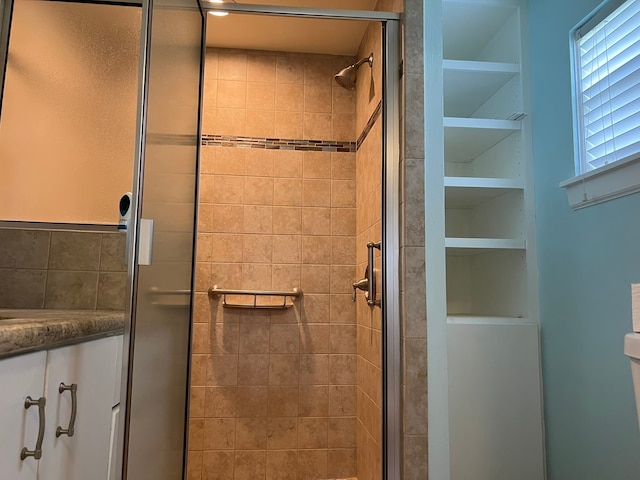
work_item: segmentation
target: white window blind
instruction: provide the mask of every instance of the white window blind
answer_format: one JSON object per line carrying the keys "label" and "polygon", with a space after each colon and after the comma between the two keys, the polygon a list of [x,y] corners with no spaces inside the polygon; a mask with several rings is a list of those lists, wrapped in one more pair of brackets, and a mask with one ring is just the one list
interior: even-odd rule
{"label": "white window blind", "polygon": [[585,32],[585,28],[577,30],[575,56],[576,64],[578,139],[580,175],[613,162],[640,156],[640,0],[628,0],[604,19]]}

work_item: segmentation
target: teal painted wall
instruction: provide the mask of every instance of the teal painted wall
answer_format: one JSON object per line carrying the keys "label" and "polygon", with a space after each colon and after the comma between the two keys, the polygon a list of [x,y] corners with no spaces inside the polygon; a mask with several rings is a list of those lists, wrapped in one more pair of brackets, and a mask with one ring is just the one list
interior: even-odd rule
{"label": "teal painted wall", "polygon": [[529,12],[533,141],[534,153],[542,348],[548,480],[632,480],[640,478],[640,441],[628,359],[623,354],[623,337],[631,328],[630,283],[640,283],[640,194],[632,195],[574,212],[568,205],[565,191],[557,185],[574,174],[569,46],[569,30],[598,5],[599,0],[529,0]]}

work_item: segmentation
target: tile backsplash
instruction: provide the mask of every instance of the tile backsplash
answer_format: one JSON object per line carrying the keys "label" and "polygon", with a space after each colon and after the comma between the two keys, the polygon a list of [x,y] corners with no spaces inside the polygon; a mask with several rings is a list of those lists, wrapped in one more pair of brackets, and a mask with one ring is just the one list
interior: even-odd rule
{"label": "tile backsplash", "polygon": [[126,235],[115,232],[47,230],[41,229],[0,228],[0,308],[25,309],[110,310],[124,310],[127,269],[125,255],[126,249]]}

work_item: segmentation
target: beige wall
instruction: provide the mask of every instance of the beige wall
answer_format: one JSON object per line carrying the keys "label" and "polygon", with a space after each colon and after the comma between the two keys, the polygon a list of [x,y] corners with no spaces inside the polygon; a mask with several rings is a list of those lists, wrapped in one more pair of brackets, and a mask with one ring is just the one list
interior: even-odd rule
{"label": "beige wall", "polygon": [[[354,60],[349,58],[208,49],[206,64],[204,142],[216,143],[214,135],[229,135],[217,145],[203,146],[201,162],[196,308],[194,323],[188,474],[190,480],[268,479],[295,478],[315,480],[356,476],[356,330],[355,305],[351,301],[351,284],[355,278],[355,230],[356,220],[355,153],[256,148],[247,148],[234,143],[237,136],[255,137],[288,140],[332,140],[354,142],[355,97],[334,83],[333,74]],[[215,283],[221,287],[267,290],[301,287],[305,295],[294,308],[282,311],[231,310],[222,308],[218,300],[207,298],[206,289]]]}
{"label": "beige wall", "polygon": [[0,220],[113,224],[118,222],[118,202],[122,193],[131,190],[134,149],[141,12],[140,8],[58,2],[19,0],[15,2],[0,132]]}

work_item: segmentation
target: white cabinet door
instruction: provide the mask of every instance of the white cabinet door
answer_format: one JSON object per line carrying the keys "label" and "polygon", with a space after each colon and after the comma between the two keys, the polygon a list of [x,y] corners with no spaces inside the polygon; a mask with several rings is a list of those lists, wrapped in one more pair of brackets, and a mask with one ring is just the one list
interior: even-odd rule
{"label": "white cabinet door", "polygon": [[451,468],[451,480],[495,480],[499,479],[544,480],[544,444],[538,329],[537,325],[533,322],[526,324],[448,324],[448,350],[450,433]]}
{"label": "white cabinet door", "polygon": [[[36,480],[38,468],[38,462],[32,455],[21,460],[21,452],[24,447],[30,450],[34,450],[38,436],[39,424],[39,407],[34,405],[25,410],[25,400],[28,395],[34,400],[38,400],[43,394],[44,379],[45,375],[46,352],[38,352],[6,359],[0,361],[0,380],[2,384],[0,391],[0,477],[13,480]],[[50,453],[43,449],[43,458]]]}
{"label": "white cabinet door", "polygon": [[[39,480],[99,480],[107,478],[108,472],[113,391],[115,379],[115,358],[117,346],[116,337],[110,337],[49,351],[46,372],[47,422],[44,446],[47,453],[40,462]],[[61,385],[77,385],[76,396],[76,414],[73,437],[63,434],[56,436],[57,427],[67,429],[72,415],[72,390],[59,391]]]}

